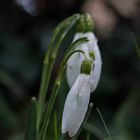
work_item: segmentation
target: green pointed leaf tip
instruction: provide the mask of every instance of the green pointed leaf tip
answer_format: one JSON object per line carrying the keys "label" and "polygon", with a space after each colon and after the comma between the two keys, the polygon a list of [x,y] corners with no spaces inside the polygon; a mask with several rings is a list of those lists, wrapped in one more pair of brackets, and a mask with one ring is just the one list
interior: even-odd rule
{"label": "green pointed leaf tip", "polygon": [[[57,37],[61,38],[60,37],[60,33],[63,29],[63,35],[64,33],[64,32],[68,32],[70,28],[74,26],[79,18],[80,18],[80,14],[75,14],[67,18],[58,24],[54,30],[50,41],[49,40],[48,48],[46,52],[45,59],[44,58],[44,63],[48,63],[51,61],[49,61],[52,48],[53,44],[55,47],[55,44],[54,44]],[[65,37],[65,35],[62,36]],[[60,40],[59,38],[58,40]]]}
{"label": "green pointed leaf tip", "polygon": [[92,17],[88,14],[84,14],[86,15],[81,15],[79,20],[77,24],[77,32],[92,32],[93,30],[93,22]]}
{"label": "green pointed leaf tip", "polygon": [[81,73],[88,74],[89,75],[91,71],[91,63],[93,62],[89,61],[91,60],[85,59],[82,61],[81,68]]}
{"label": "green pointed leaf tip", "polygon": [[28,122],[25,135],[25,140],[35,140],[36,136],[36,114],[37,116],[36,112],[37,114],[36,109],[36,98],[34,97],[32,97],[31,102],[32,102],[31,109],[29,116]]}
{"label": "green pointed leaf tip", "polygon": [[54,114],[54,140],[59,140],[58,131],[58,126],[57,115],[55,111]]}

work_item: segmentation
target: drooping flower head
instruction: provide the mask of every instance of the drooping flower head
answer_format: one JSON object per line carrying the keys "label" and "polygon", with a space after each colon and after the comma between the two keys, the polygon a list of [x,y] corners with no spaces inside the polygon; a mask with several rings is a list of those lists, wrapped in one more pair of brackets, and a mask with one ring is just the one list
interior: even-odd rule
{"label": "drooping flower head", "polygon": [[[62,120],[62,133],[64,133],[68,132],[68,133],[70,137],[74,136],[80,127],[84,119],[85,115],[87,111],[90,98],[90,93],[94,91],[96,89],[98,82],[100,78],[101,70],[101,58],[99,49],[97,44],[97,40],[95,36],[92,32],[93,25],[89,16],[90,15],[85,15],[87,16],[81,16],[81,19],[78,25],[78,29],[80,31],[75,35],[74,40],[75,41],[80,38],[85,37],[88,39],[88,42],[82,45],[78,46],[77,46],[76,50],[81,50],[83,51],[85,55],[78,53],[73,54],[69,59],[67,63],[67,67],[66,74],[68,83],[71,89],[70,90],[68,94],[65,102]],[[85,24],[87,25],[82,25]]]}

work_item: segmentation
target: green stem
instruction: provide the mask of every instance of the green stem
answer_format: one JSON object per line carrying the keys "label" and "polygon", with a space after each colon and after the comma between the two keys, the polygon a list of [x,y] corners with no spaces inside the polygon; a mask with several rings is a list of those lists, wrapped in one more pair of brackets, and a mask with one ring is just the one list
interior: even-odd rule
{"label": "green stem", "polygon": [[[51,75],[54,63],[57,56],[59,47],[64,38],[67,33],[72,27],[73,26],[75,25],[77,20],[78,20],[80,16],[79,14],[76,14],[68,18],[59,24],[54,31],[53,34],[52,38],[49,43],[45,58],[43,67],[43,71],[42,76],[40,89],[39,93],[38,102],[38,109],[37,126],[37,130],[39,130],[41,118],[42,116],[43,108],[45,100],[46,95],[47,93],[48,87],[50,80]],[[54,44],[57,37],[58,35],[58,38],[56,44],[55,46]],[[53,51],[53,44],[55,47],[55,51]],[[61,31],[63,30],[60,35],[59,36],[60,31]]]}
{"label": "green stem", "polygon": [[36,103],[36,98],[34,97],[33,96],[31,101],[32,101],[31,109],[28,122],[26,130],[25,137],[24,139],[27,140],[35,140],[36,138],[36,116],[37,118],[36,114],[37,116],[36,111],[36,105],[37,101]]}
{"label": "green stem", "polygon": [[131,32],[131,34],[134,44],[137,55],[140,60],[140,50],[139,45],[135,36],[133,32]]}
{"label": "green stem", "polygon": [[66,53],[62,61],[61,62],[59,71],[57,75],[56,81],[55,81],[54,85],[49,101],[47,109],[45,113],[44,121],[43,122],[39,137],[39,140],[45,140],[47,132],[47,129],[49,124],[50,118],[52,111],[55,101],[57,95],[62,79],[63,73],[65,69],[65,65],[69,57],[75,53],[79,52],[81,53],[85,53],[81,50],[75,50],[73,53],[72,51],[69,55],[69,51],[67,55]]}
{"label": "green stem", "polygon": [[88,131],[87,134],[86,140],[90,140],[90,133]]}
{"label": "green stem", "polygon": [[54,138],[55,140],[59,140],[58,137],[58,128],[57,115],[55,111],[54,113]]}
{"label": "green stem", "polygon": [[112,140],[110,133],[105,122],[102,114],[98,107],[96,107],[97,112],[98,112],[104,126],[108,135],[109,139],[110,140]]}
{"label": "green stem", "polygon": [[40,89],[39,94],[39,100],[37,106],[38,104],[37,108],[38,106],[37,110],[38,108],[37,113],[37,132],[38,132],[40,121],[42,112],[42,108],[40,107],[42,107],[44,102],[43,101],[43,97],[46,98],[42,95],[44,95],[43,92],[44,94],[44,90],[46,83],[46,79],[48,72],[48,64],[46,63],[47,64],[43,64],[42,76],[41,81]]}
{"label": "green stem", "polygon": [[[55,48],[49,47],[53,45],[50,43],[51,45],[49,45],[47,53],[45,59],[44,63],[44,67],[50,66],[46,69],[45,75],[46,79],[46,80],[43,81],[43,85],[41,89],[41,91],[39,95],[38,114],[38,129],[41,122],[42,113],[42,109],[44,104],[46,95],[46,91],[47,91],[51,75],[54,63],[56,59],[58,53],[59,47],[64,38],[69,30],[75,25],[80,16],[77,14],[65,20],[65,22],[63,22],[57,26],[61,26],[61,34],[58,36],[55,47],[54,45],[54,47]],[[84,54],[84,52],[80,50],[72,51],[76,46],[76,45],[80,45],[85,43],[88,41],[87,38],[81,38],[74,42],[67,50],[60,66],[60,69],[57,75],[56,81],[53,88],[46,112],[44,118],[40,131],[38,135],[38,140],[44,140],[46,136],[47,129],[49,124],[50,116],[54,105],[55,99],[57,95],[58,89],[59,89],[62,78],[63,72],[65,68],[65,64],[67,61],[67,60],[73,53],[80,52]],[[57,37],[53,38],[51,42],[53,42],[57,39],[55,38]],[[55,30],[58,32],[60,31],[60,27]],[[42,79],[44,78],[42,75]]]}
{"label": "green stem", "polygon": [[88,131],[94,135],[99,139],[103,139],[104,137],[104,133],[98,128],[94,126],[89,123],[87,123],[84,125],[84,129],[87,131]]}
{"label": "green stem", "polygon": [[70,57],[72,54],[73,56],[73,54],[78,52],[83,54],[84,55],[85,55],[83,51],[81,50],[76,50],[72,51],[76,46],[77,45],[81,45],[87,42],[88,41],[87,38],[81,38],[83,39],[79,39],[72,43],[72,46],[71,44],[69,48],[68,46],[68,48],[62,61],[61,60],[60,68],[58,72],[56,80],[52,91],[51,96],[49,100],[48,106],[45,114],[44,120],[42,125],[43,125],[41,129],[40,135],[39,137],[41,138],[43,136],[42,140],[44,140],[46,136],[47,130],[48,127],[51,114],[54,104],[57,94],[58,90],[59,89],[63,74],[65,67],[65,65],[67,61]]}

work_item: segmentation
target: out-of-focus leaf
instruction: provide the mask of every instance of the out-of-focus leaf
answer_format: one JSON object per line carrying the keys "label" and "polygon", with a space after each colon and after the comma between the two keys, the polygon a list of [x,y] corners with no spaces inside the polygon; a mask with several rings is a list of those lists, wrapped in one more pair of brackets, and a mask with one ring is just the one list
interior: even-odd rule
{"label": "out-of-focus leaf", "polygon": [[[6,134],[4,133],[9,133],[9,134],[14,131],[17,131],[20,127],[20,122],[18,118],[19,117],[15,115],[17,114],[13,114],[15,113],[13,112],[8,104],[2,95],[0,95],[0,131],[1,129],[0,134],[0,136]],[[2,93],[1,90],[0,92]]]}
{"label": "out-of-focus leaf", "polygon": [[29,115],[29,119],[27,123],[28,123],[27,126],[25,136],[25,140],[35,140],[36,136],[36,119],[37,115],[36,104],[36,100],[33,96],[32,101],[31,110]]}
{"label": "out-of-focus leaf", "polygon": [[119,135],[124,138],[121,140],[135,140],[140,139],[140,132],[139,134],[140,126],[140,120],[139,122],[140,114],[139,106],[140,104],[140,96],[139,92],[134,92],[135,91],[131,92],[131,93],[123,104],[120,108],[116,116],[115,123],[117,127],[118,135],[119,137]]}
{"label": "out-of-focus leaf", "polygon": [[58,124],[57,115],[55,111],[54,114],[54,140],[59,140],[58,137],[59,137],[58,134]]}
{"label": "out-of-focus leaf", "polygon": [[23,136],[24,138],[23,133],[16,133],[16,134],[12,136],[9,138],[7,139],[10,140],[24,140]]}
{"label": "out-of-focus leaf", "polygon": [[140,59],[140,50],[138,42],[134,34],[135,33],[131,33],[131,34],[134,44],[138,58]]}

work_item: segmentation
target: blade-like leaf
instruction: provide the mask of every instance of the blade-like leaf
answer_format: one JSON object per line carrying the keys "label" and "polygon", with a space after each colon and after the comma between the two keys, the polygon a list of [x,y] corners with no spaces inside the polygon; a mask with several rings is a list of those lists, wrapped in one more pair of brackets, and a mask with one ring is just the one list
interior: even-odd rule
{"label": "blade-like leaf", "polygon": [[33,96],[32,101],[31,110],[29,116],[29,118],[26,130],[25,136],[25,140],[35,140],[36,136],[36,114],[37,116],[36,112],[37,114],[36,109],[36,100]]}

